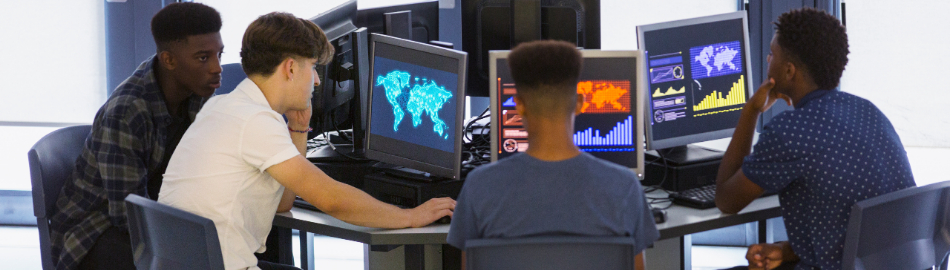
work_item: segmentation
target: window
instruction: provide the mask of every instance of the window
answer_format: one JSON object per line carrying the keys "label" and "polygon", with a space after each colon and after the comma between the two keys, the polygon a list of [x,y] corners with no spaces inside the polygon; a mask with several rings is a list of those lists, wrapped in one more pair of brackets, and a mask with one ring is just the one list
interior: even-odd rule
{"label": "window", "polygon": [[0,52],[0,78],[5,83],[0,90],[0,148],[0,171],[4,171],[4,177],[0,178],[0,190],[31,190],[27,153],[34,143],[49,132],[64,126],[91,123],[96,112],[106,99],[104,28],[104,1],[63,1],[41,0],[5,2],[0,12],[0,35],[4,39],[3,48]]}
{"label": "window", "polygon": [[944,12],[950,8],[950,2],[943,0],[919,0],[906,2],[883,4],[873,1],[847,1],[845,13],[850,49],[849,62],[841,80],[841,89],[870,100],[890,119],[906,147],[950,147],[950,114],[938,108],[947,107],[950,95],[944,80],[950,72],[950,66],[945,63],[950,60],[950,40],[942,30],[950,25],[950,18]]}
{"label": "window", "polygon": [[[287,12],[301,18],[312,18],[334,7],[344,4],[348,0],[326,0],[322,1],[300,0],[274,1],[261,1],[245,0],[241,1],[225,0],[197,0],[193,2],[203,3],[214,8],[222,15],[222,25],[221,34],[225,47],[221,64],[240,63],[240,48],[243,35],[248,25],[260,16],[274,11]],[[371,8],[383,6],[398,5],[417,2],[422,2],[422,0],[363,0],[358,2],[358,8]]]}
{"label": "window", "polygon": [[636,26],[711,15],[738,11],[738,2],[734,0],[705,0],[701,1],[691,0],[669,0],[665,1],[647,0],[624,0],[620,1],[614,0],[602,0],[601,5],[601,31],[602,49],[609,50],[637,50]]}

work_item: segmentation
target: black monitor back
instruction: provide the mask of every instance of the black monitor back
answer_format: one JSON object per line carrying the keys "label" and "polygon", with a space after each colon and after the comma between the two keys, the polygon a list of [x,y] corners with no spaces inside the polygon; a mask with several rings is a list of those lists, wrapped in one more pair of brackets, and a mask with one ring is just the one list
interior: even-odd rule
{"label": "black monitor back", "polygon": [[[511,48],[512,31],[511,0],[462,0],[462,49],[468,53],[470,57],[469,61],[467,93],[470,96],[482,96],[487,97],[489,88],[488,80],[489,50],[507,50]],[[539,16],[539,18],[514,18],[518,21],[533,20],[540,20],[540,39],[549,39],[562,40],[575,43],[580,47],[587,49],[597,49],[601,48],[600,29],[600,0],[534,0],[540,3],[540,13],[517,13],[521,16]]]}
{"label": "black monitor back", "polygon": [[407,11],[411,11],[411,26],[412,40],[423,43],[428,43],[434,40],[439,40],[439,8],[438,1],[431,1],[427,2],[409,4],[374,8],[370,9],[362,9],[357,11],[355,24],[359,27],[365,27],[371,33],[387,34],[386,31],[385,14],[394,12]]}

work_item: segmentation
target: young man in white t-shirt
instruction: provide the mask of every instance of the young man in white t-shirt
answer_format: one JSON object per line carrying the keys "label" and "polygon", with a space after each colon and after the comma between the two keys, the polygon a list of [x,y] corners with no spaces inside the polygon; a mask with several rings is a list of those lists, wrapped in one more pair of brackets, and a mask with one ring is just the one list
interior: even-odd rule
{"label": "young man in white t-shirt", "polygon": [[306,135],[311,114],[310,101],[314,87],[320,84],[314,66],[330,62],[334,52],[322,30],[311,22],[286,13],[270,13],[260,17],[249,25],[243,38],[241,54],[243,68],[248,77],[229,94],[213,98],[206,104],[182,139],[168,166],[159,198],[161,202],[213,220],[218,233],[226,269],[296,269],[291,267],[257,261],[253,253],[262,252],[275,212],[289,211],[296,194],[331,216],[356,225],[385,228],[419,227],[427,225],[444,216],[451,216],[456,202],[448,198],[433,199],[414,209],[403,209],[378,201],[362,191],[331,179],[303,156],[306,150]]}

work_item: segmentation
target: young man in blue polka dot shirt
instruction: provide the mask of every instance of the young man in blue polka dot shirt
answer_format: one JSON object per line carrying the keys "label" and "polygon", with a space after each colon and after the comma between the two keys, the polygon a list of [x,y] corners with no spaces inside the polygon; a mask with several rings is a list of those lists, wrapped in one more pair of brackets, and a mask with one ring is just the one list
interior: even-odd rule
{"label": "young man in blue polka dot shirt", "polygon": [[[916,185],[901,141],[889,120],[869,101],[835,89],[847,62],[848,44],[846,30],[834,16],[814,9],[799,9],[781,15],[776,23],[776,33],[770,44],[768,79],[745,105],[731,142],[722,160],[717,179],[716,206],[724,213],[737,213],[765,191],[778,191],[781,207],[790,242],[752,245],[748,250],[749,269],[840,269],[842,253],[850,210],[855,202]],[[782,113],[765,126],[752,153],[752,140],[758,116],[778,100],[794,105],[794,110]]]}

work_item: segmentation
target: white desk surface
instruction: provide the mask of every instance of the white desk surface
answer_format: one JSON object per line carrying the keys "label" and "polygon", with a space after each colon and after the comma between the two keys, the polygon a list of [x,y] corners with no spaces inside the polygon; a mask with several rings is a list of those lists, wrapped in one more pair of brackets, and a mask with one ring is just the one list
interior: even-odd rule
{"label": "white desk surface", "polygon": [[[280,227],[296,229],[317,234],[364,243],[371,245],[390,245],[445,244],[449,224],[436,224],[420,228],[396,229],[383,229],[358,226],[347,223],[323,213],[298,208],[294,208],[290,212],[276,214],[273,224]],[[676,205],[667,209],[667,221],[656,225],[661,234],[660,239],[666,239],[709,230],[757,221],[775,217],[781,216],[777,195],[757,199],[739,213],[735,215],[722,214],[717,208],[702,210]],[[649,194],[655,197],[663,192],[657,191]]]}

